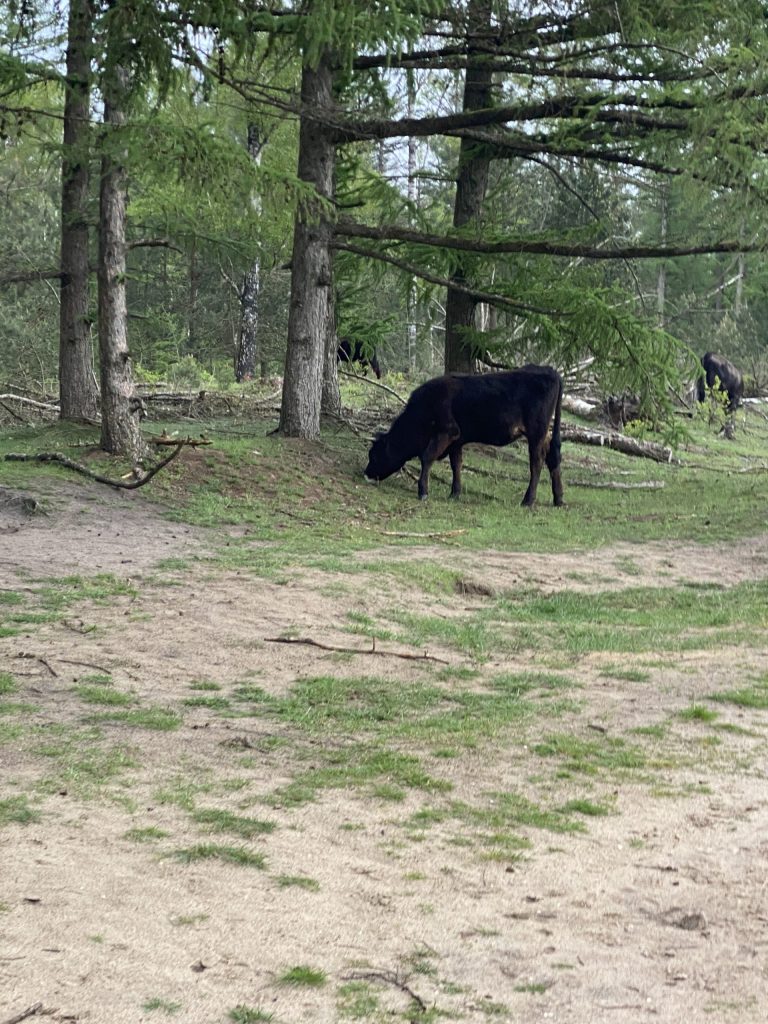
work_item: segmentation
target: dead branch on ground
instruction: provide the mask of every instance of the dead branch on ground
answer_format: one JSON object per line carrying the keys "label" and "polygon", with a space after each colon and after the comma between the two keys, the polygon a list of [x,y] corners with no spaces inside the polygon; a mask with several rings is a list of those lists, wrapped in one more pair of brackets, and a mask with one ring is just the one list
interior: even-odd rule
{"label": "dead branch on ground", "polygon": [[663,462],[673,464],[680,464],[678,459],[674,458],[672,448],[650,441],[642,441],[614,431],[604,433],[569,424],[561,424],[561,436],[564,441],[605,447],[620,451],[624,454],[648,458],[658,462]]}
{"label": "dead branch on ground", "polygon": [[623,482],[607,481],[568,480],[569,486],[573,486],[586,488],[620,490],[641,490],[645,489],[650,490],[661,489],[665,487],[665,483],[661,481]]}
{"label": "dead branch on ground", "polygon": [[4,1020],[0,1024],[16,1024],[30,1017],[41,1013],[43,1009],[43,1002],[37,1002],[26,1009]]}
{"label": "dead branch on ground", "polygon": [[378,381],[373,380],[364,375],[354,373],[350,371],[338,369],[339,374],[348,377],[365,382],[372,386],[377,387],[394,396],[401,404],[405,405],[407,401],[400,394],[390,387]]}
{"label": "dead branch on ground", "polygon": [[50,403],[46,403],[27,398],[17,394],[11,393],[4,393],[0,395],[0,400],[12,400],[22,404],[31,406],[35,408],[58,413],[60,408],[58,404]]}
{"label": "dead branch on ground", "polygon": [[213,443],[205,438],[197,439],[175,439],[163,435],[158,438],[150,438],[151,442],[159,446],[172,446],[172,451],[140,476],[132,480],[116,480],[97,473],[57,452],[32,454],[10,453],[5,455],[5,461],[20,461],[55,462],[98,482],[120,489],[136,489],[146,484],[163,468],[175,459],[180,453],[183,447],[196,447]]}
{"label": "dead branch on ground", "polygon": [[421,1012],[426,1012],[428,1006],[423,999],[412,989],[408,985],[405,980],[396,971],[381,971],[374,970],[370,971],[353,971],[343,976],[345,980],[376,980],[388,983],[396,987],[409,996],[419,1008]]}
{"label": "dead branch on ground", "polygon": [[372,641],[372,645],[370,649],[329,645],[310,638],[294,637],[266,637],[265,642],[306,645],[316,647],[324,651],[400,658],[405,660],[422,661],[432,661],[444,664],[451,664],[444,659],[424,653],[419,655],[407,653],[382,650],[376,648],[374,637]]}

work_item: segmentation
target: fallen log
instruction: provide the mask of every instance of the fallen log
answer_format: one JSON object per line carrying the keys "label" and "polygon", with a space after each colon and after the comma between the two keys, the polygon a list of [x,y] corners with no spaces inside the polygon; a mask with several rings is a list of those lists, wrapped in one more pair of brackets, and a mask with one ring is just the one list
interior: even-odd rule
{"label": "fallen log", "polygon": [[605,433],[569,424],[561,424],[561,436],[564,441],[610,448],[629,455],[651,459],[658,462],[664,462],[672,464],[680,464],[680,460],[676,459],[671,448],[652,441],[641,441],[614,431]]}
{"label": "fallen log", "polygon": [[586,419],[597,419],[601,411],[601,406],[596,404],[591,403],[573,395],[567,394],[563,394],[562,399],[562,408],[571,413]]}

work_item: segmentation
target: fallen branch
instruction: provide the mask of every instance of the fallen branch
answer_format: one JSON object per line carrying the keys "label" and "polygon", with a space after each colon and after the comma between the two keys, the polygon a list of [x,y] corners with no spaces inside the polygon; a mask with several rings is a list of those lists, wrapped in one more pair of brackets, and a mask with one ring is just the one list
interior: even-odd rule
{"label": "fallen branch", "polygon": [[39,1014],[43,1009],[43,1002],[37,1002],[21,1012],[6,1019],[0,1023],[1,1024],[16,1024],[32,1016]]}
{"label": "fallen branch", "polygon": [[562,399],[562,408],[571,413],[587,419],[595,419],[599,416],[601,409],[599,405],[591,403],[572,395],[563,394]]}
{"label": "fallen branch", "polygon": [[370,649],[366,649],[328,645],[310,638],[292,637],[274,637],[272,638],[264,638],[266,642],[307,645],[331,652],[384,656],[385,657],[395,657],[407,660],[422,661],[432,661],[444,664],[451,664],[444,659],[424,653],[419,655],[414,654],[381,650],[376,648],[374,638]]}
{"label": "fallen branch", "polygon": [[27,652],[17,652],[16,657],[19,658],[35,660],[45,666],[53,677],[58,677],[58,674],[44,657]]}
{"label": "fallen branch", "polygon": [[654,481],[632,482],[627,483],[611,481],[592,481],[568,480],[569,486],[599,489],[626,490],[645,489],[652,490],[664,488],[665,484],[663,481]]}
{"label": "fallen branch", "polygon": [[155,445],[172,447],[170,454],[164,457],[141,476],[131,480],[116,480],[94,472],[82,465],[58,453],[43,453],[31,454],[9,453],[5,455],[5,461],[26,461],[55,462],[98,482],[117,488],[126,489],[136,489],[146,484],[149,480],[178,456],[183,447],[193,447],[211,445],[211,441],[203,437],[199,439],[184,439],[172,438],[164,434],[159,437],[149,439]]}
{"label": "fallen branch", "polygon": [[564,441],[605,447],[620,451],[625,454],[648,458],[658,462],[680,464],[678,459],[674,458],[672,449],[655,442],[639,440],[614,431],[603,433],[570,424],[562,424],[561,435]]}
{"label": "fallen branch", "polygon": [[354,373],[350,371],[338,369],[339,374],[345,376],[368,383],[369,385],[377,387],[394,396],[401,404],[405,405],[407,401],[398,393],[393,389],[387,385],[383,384],[379,381],[373,380],[364,375]]}
{"label": "fallen branch", "polygon": [[58,412],[60,408],[57,404],[41,402],[12,393],[0,394],[0,400],[13,400],[22,404],[29,405],[39,409],[42,409],[54,412]]}
{"label": "fallen branch", "polygon": [[400,977],[397,972],[391,971],[374,971],[357,971],[351,972],[343,976],[345,980],[377,980],[385,982],[396,987],[409,996],[412,1000],[419,1008],[422,1013],[426,1013],[427,1005],[423,999],[412,989],[408,985],[405,980]]}
{"label": "fallen branch", "polygon": [[168,456],[162,459],[142,476],[133,480],[117,480],[95,473],[84,466],[58,453],[43,453],[31,454],[9,453],[5,455],[5,461],[22,461],[55,462],[98,482],[120,489],[135,489],[144,485],[158,472],[176,458],[182,450],[182,446],[175,446]]}
{"label": "fallen branch", "polygon": [[401,532],[381,530],[375,531],[382,535],[399,538],[406,538],[429,539],[453,536],[466,533],[466,529],[455,529],[451,530],[438,532]]}

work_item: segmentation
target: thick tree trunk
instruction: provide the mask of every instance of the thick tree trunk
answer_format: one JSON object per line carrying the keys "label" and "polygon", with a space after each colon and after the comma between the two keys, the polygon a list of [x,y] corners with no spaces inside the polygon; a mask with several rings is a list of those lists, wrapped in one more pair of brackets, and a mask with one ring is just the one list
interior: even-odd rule
{"label": "thick tree trunk", "polygon": [[[491,0],[470,0],[468,11],[468,63],[465,80],[463,107],[464,112],[491,107],[492,97],[492,73],[487,67],[487,61],[482,55],[473,57],[479,51],[472,39],[487,40],[491,27]],[[488,157],[472,155],[477,145],[468,139],[461,139],[457,184],[453,223],[456,228],[478,222],[481,216],[487,185],[490,162]],[[473,349],[464,332],[474,326],[475,299],[466,292],[449,287],[447,291],[445,333],[445,372],[473,372],[475,365]],[[451,279],[459,285],[467,285],[465,259],[459,255]]]}
{"label": "thick tree trunk", "polygon": [[105,130],[103,140],[104,151],[102,155],[99,222],[98,309],[102,416],[101,445],[104,450],[125,456],[136,462],[148,452],[139,429],[140,404],[135,396],[127,337],[127,317],[125,275],[126,266],[125,251],[126,189],[125,155],[120,143],[120,128],[124,124],[123,99],[127,90],[128,73],[117,67],[102,84]]}
{"label": "thick tree trunk", "polygon": [[93,370],[89,310],[88,236],[87,213],[90,135],[89,116],[90,81],[90,47],[94,14],[91,0],[70,0],[69,9],[61,190],[60,313],[59,352],[60,418],[64,420],[94,420],[98,414],[98,394]]}
{"label": "thick tree trunk", "polygon": [[328,334],[333,328],[332,269],[330,250],[332,227],[328,209],[323,202],[332,200],[335,162],[335,145],[328,129],[310,116],[312,109],[328,112],[332,109],[332,67],[330,54],[325,51],[316,70],[305,65],[302,72],[301,100],[303,111],[300,127],[298,177],[314,186],[319,201],[301,203],[296,213],[293,246],[291,292],[283,394],[279,431],[288,436],[315,438],[319,436],[324,367],[329,344]]}
{"label": "thick tree trunk", "polygon": [[[256,258],[244,276],[241,293],[241,323],[235,365],[235,379],[239,382],[254,379],[258,354],[258,304],[260,285],[260,260]],[[247,133],[247,146],[249,155],[255,164],[259,166],[263,142],[259,137],[258,125],[249,122]],[[256,214],[260,213],[260,198],[256,193],[252,200]]]}

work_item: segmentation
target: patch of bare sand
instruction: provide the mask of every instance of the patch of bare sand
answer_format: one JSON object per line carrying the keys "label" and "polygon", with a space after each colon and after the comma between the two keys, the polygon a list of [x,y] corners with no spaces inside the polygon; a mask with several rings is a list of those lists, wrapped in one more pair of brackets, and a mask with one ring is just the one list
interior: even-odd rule
{"label": "patch of bare sand", "polygon": [[[525,749],[484,749],[453,759],[425,758],[426,770],[454,786],[445,798],[410,791],[403,803],[376,801],[342,790],[326,790],[318,800],[300,808],[264,807],[263,798],[311,763],[312,738],[299,750],[270,743],[287,737],[286,729],[266,718],[227,719],[211,708],[186,709],[182,729],[169,734],[105,725],[107,739],[133,749],[138,767],[108,789],[114,799],[87,800],[64,790],[43,798],[41,822],[0,831],[0,1014],[8,1016],[41,999],[51,1019],[132,1023],[159,1019],[163,1011],[142,1008],[155,998],[180,1005],[172,1018],[186,1024],[221,1020],[240,1003],[298,1024],[340,1020],[339,987],[355,977],[369,985],[385,1014],[413,1012],[412,998],[478,1024],[491,1020],[633,1023],[640,1019],[763,1022],[768,989],[765,955],[768,798],[765,711],[723,709],[723,722],[748,732],[726,731],[716,749],[674,714],[718,687],[765,672],[768,647],[758,642],[755,649],[685,653],[673,670],[652,666],[641,683],[615,677],[606,658],[583,659],[573,670],[583,711],[530,724]],[[363,655],[346,660],[310,647],[268,644],[264,637],[295,630],[341,646],[368,645],[343,630],[350,609],[376,613],[391,605],[394,592],[363,575],[344,578],[298,575],[282,586],[244,574],[196,570],[172,588],[147,587],[138,597],[78,609],[84,635],[60,624],[42,625],[27,636],[0,638],[1,667],[17,676],[40,724],[81,721],[85,709],[71,689],[81,675],[106,669],[119,688],[147,704],[180,706],[195,679],[215,679],[227,696],[236,682],[249,681],[279,695],[303,675],[355,673],[409,682],[433,675],[436,665]],[[450,816],[415,836],[405,825],[414,811],[455,801],[474,803],[499,790],[545,800],[551,781],[544,755],[532,759],[532,744],[567,724],[595,737],[592,726],[626,739],[628,727],[662,724],[677,731],[676,764],[655,766],[653,783],[577,776],[549,795],[615,802],[615,815],[589,820],[585,834],[528,833],[533,845],[516,864],[483,859],[489,844]],[[18,567],[37,576],[108,570],[137,578],[159,558],[204,550],[206,534],[163,524],[146,505],[98,501],[38,527],[18,529],[19,559],[2,554],[2,585],[13,588]],[[593,573],[600,588],[631,558],[624,586],[701,579],[702,565],[721,583],[768,576],[766,537],[730,546],[628,545],[583,556],[421,551],[501,590],[514,586],[579,586],[570,573]],[[205,835],[182,809],[161,799],[159,790],[175,782],[194,787],[198,803],[275,821],[276,831],[247,845],[266,854],[265,871],[202,860],[186,866],[168,854],[198,842],[233,842],[227,835]],[[3,764],[0,798],[26,790],[51,768],[27,746]],[[279,976],[299,963],[325,970],[327,984],[315,990],[281,985]],[[152,847],[125,839],[126,830],[150,825],[169,833]],[[531,667],[526,652],[493,663],[488,672]],[[453,615],[468,605],[466,594],[440,600],[439,611]],[[114,525],[129,531],[130,544],[100,547]],[[308,876],[319,884],[317,891],[279,884],[288,876]],[[92,530],[86,554],[69,549],[84,525]],[[403,590],[398,599],[430,611],[430,598]],[[154,541],[164,527],[175,533],[171,552]],[[457,654],[430,649],[458,664]]]}

